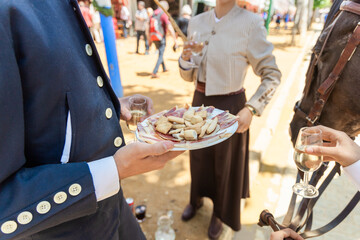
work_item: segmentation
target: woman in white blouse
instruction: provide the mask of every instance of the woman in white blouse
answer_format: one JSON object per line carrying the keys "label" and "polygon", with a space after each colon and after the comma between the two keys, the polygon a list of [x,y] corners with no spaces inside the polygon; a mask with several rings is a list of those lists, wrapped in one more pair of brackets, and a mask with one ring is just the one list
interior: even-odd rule
{"label": "woman in white blouse", "polygon": [[[195,82],[196,87],[192,104],[194,106],[213,106],[223,110],[227,110],[238,117],[239,126],[236,134],[224,142],[214,146],[190,152],[191,184],[190,202],[186,207],[182,215],[182,220],[187,221],[194,217],[196,210],[202,206],[203,202],[202,198],[207,197],[211,199],[214,205],[213,212],[208,231],[209,239],[216,239],[220,236],[223,222],[236,231],[240,230],[240,200],[249,196],[249,167],[248,163],[249,155],[248,145],[249,141],[249,128],[253,115],[260,116],[273,95],[280,82],[281,74],[275,62],[275,58],[272,54],[273,47],[271,43],[266,40],[266,31],[263,25],[263,21],[259,16],[238,7],[235,0],[217,0],[215,9],[193,17],[189,22],[188,31],[189,39],[196,32],[200,42],[204,43],[201,53],[196,56],[191,54],[192,45],[188,41],[185,45],[182,55],[179,60],[181,77],[185,80]],[[250,65],[254,71],[262,79],[255,94],[247,101],[243,87],[247,70]]]}

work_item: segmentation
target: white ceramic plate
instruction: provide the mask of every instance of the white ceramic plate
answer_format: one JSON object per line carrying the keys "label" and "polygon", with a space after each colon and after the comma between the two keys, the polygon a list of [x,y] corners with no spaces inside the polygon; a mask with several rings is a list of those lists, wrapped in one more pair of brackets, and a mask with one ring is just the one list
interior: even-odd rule
{"label": "white ceramic plate", "polygon": [[[236,131],[238,127],[238,122],[233,123],[230,127],[223,129],[220,130],[216,133],[213,135],[217,135],[216,137],[208,139],[204,138],[201,142],[193,141],[188,141],[185,143],[175,143],[175,145],[172,151],[177,151],[194,150],[201,149],[215,145],[220,143],[226,140],[232,136]],[[225,111],[218,109],[215,108],[212,113],[207,118],[211,118]],[[137,138],[140,142],[144,142],[139,135],[138,128],[135,133]],[[139,124],[143,124],[141,125],[146,126],[151,123],[149,123],[147,118],[142,122]],[[193,107],[195,110],[199,108],[197,107]],[[214,134],[210,134],[209,136],[211,136]]]}

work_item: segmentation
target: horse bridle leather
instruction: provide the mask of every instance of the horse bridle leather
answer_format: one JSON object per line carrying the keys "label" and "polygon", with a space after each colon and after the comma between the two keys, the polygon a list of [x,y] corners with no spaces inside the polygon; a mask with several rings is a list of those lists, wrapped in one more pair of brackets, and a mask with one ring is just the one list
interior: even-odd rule
{"label": "horse bridle leather", "polygon": [[[324,107],[330,95],[333,90],[335,85],[347,63],[350,61],[357,48],[360,43],[360,21],[355,28],[343,51],[342,52],[337,63],[328,77],[320,86],[317,91],[318,96],[310,111],[310,113],[308,114],[301,110],[299,101],[296,103],[294,109],[295,113],[307,121],[307,126],[313,126],[318,121],[320,117]],[[341,4],[340,11],[347,11],[355,14],[360,15],[360,4],[350,1],[346,1]],[[321,55],[329,37],[336,22],[340,15],[337,15],[333,26],[329,32],[327,37],[314,65],[316,65]],[[308,79],[306,81],[309,85],[311,80]],[[311,77],[313,76],[308,75],[307,78]],[[310,67],[313,68],[313,66]]]}

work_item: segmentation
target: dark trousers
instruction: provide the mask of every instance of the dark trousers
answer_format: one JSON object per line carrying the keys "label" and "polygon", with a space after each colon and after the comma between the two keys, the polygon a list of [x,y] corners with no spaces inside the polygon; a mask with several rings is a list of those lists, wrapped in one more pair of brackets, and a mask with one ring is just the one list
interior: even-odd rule
{"label": "dark trousers", "polygon": [[139,45],[139,41],[141,36],[145,37],[144,38],[146,50],[146,53],[149,49],[149,45],[147,37],[145,31],[137,31],[137,42],[136,53],[138,53]]}
{"label": "dark trousers", "polygon": [[163,56],[164,54],[166,43],[164,38],[162,41],[154,41],[154,43],[156,47],[159,51],[159,56],[155,67],[153,71],[153,74],[155,74],[157,73],[160,66],[161,64],[164,72],[166,69]]}

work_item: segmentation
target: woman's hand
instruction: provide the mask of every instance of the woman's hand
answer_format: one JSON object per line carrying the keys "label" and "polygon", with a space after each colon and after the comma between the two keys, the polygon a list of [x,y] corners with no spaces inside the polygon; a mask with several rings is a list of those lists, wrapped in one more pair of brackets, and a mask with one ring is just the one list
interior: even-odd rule
{"label": "woman's hand", "polygon": [[120,119],[127,121],[129,121],[130,120],[132,116],[131,117],[130,107],[129,98],[134,96],[137,97],[141,97],[146,99],[147,103],[147,115],[142,118],[141,120],[145,119],[146,118],[152,114],[154,110],[153,109],[153,102],[151,99],[151,98],[138,94],[134,94],[136,95],[129,96],[127,97],[119,98],[119,101],[121,105],[121,114]]}
{"label": "woman's hand", "polygon": [[282,240],[289,237],[293,239],[294,240],[304,240],[301,236],[292,230],[288,228],[275,232],[273,232],[270,237],[270,240]]}
{"label": "woman's hand", "polygon": [[323,126],[317,126],[313,128],[321,129],[324,142],[323,146],[315,146],[307,147],[305,150],[306,153],[314,155],[324,155],[324,161],[329,161],[334,160],[341,164],[344,167],[348,166],[354,163],[360,159],[360,148],[346,133],[339,131]]}
{"label": "woman's hand", "polygon": [[245,107],[237,113],[238,120],[238,124],[239,124],[238,128],[236,132],[239,133],[243,133],[248,130],[252,120],[253,114],[252,116],[251,110],[246,107]]}

